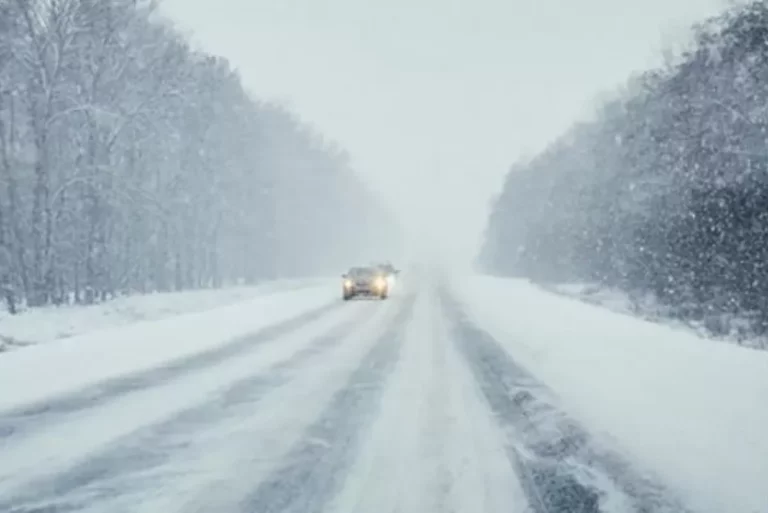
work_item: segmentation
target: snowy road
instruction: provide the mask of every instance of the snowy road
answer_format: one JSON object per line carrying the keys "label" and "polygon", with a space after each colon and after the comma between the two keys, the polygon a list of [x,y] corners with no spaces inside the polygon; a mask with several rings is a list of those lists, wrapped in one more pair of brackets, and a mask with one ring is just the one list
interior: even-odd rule
{"label": "snowy road", "polygon": [[[242,336],[168,357],[162,367],[136,361],[134,372],[98,376],[97,381],[48,396],[37,389],[26,403],[9,401],[0,411],[0,512],[180,512],[481,513],[692,512],[675,493],[563,412],[554,393],[516,361],[514,354],[469,316],[454,289],[435,281],[402,284],[388,301],[340,301],[329,284],[327,301],[304,300],[294,313]],[[0,360],[0,377],[13,364]],[[3,384],[3,394],[13,395],[14,386]]]}

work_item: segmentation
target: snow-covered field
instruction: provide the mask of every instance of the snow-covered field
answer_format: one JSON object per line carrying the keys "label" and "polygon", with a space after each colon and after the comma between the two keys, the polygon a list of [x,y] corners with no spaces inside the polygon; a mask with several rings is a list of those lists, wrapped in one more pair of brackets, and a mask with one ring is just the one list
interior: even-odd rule
{"label": "snow-covered field", "polygon": [[552,294],[524,281],[477,277],[462,281],[457,288],[476,321],[504,344],[505,349],[556,393],[565,407],[592,431],[612,441],[648,469],[657,473],[667,482],[686,493],[686,501],[702,511],[766,512],[768,501],[765,485],[768,479],[768,410],[764,407],[768,391],[768,353],[696,337],[687,330],[659,325]]}
{"label": "snow-covered field", "polygon": [[96,330],[132,324],[138,321],[155,320],[185,313],[197,312],[242,301],[271,292],[319,283],[319,280],[282,280],[264,283],[256,286],[198,290],[168,293],[158,293],[122,297],[102,303],[88,306],[76,305],[36,308],[25,310],[15,315],[0,310],[0,352],[38,343],[79,335]]}
{"label": "snow-covered field", "polygon": [[768,394],[768,353],[722,344],[548,292],[526,282],[475,276],[448,280],[417,274],[401,279],[388,300],[341,301],[337,278],[249,296],[237,303],[166,318],[107,328],[11,352],[0,357],[0,511],[186,512],[237,511],[409,513],[484,512],[537,513],[749,513],[766,510],[768,473],[768,414],[762,405]]}
{"label": "snow-covered field", "polygon": [[543,285],[543,289],[594,305],[598,305],[617,313],[628,314],[650,321],[678,329],[684,329],[697,336],[758,349],[768,349],[768,341],[765,336],[757,336],[750,325],[749,315],[736,316],[731,314],[708,314],[704,320],[682,320],[674,313],[675,308],[663,305],[651,294],[633,297],[620,290],[589,283],[562,283]]}

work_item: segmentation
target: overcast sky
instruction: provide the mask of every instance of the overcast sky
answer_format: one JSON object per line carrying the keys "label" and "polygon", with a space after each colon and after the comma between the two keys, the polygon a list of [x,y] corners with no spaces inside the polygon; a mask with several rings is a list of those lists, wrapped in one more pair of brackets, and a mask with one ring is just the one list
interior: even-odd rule
{"label": "overcast sky", "polygon": [[249,90],[262,98],[277,99],[292,107],[302,118],[349,150],[356,168],[415,230],[429,230],[429,235],[468,255],[476,250],[492,195],[498,191],[507,168],[520,155],[533,153],[591,109],[598,94],[623,82],[632,72],[661,63],[662,49],[679,42],[693,22],[720,11],[725,0],[163,0],[163,9],[198,46],[227,58],[239,69]]}

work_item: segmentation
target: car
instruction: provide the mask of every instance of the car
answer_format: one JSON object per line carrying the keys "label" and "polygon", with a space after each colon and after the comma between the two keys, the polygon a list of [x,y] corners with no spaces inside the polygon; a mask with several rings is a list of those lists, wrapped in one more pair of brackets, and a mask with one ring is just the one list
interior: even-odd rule
{"label": "car", "polygon": [[389,292],[389,283],[385,274],[375,267],[352,267],[347,273],[343,274],[342,296],[345,301],[357,296],[376,297],[383,299],[387,299]]}

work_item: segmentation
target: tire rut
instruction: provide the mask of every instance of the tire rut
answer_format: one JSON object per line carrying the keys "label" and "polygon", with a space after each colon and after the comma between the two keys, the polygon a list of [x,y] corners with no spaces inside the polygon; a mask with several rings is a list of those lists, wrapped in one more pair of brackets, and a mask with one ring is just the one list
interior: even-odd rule
{"label": "tire rut", "polygon": [[164,383],[170,382],[188,373],[218,364],[291,332],[300,329],[310,323],[340,308],[340,303],[330,303],[281,322],[266,327],[253,334],[236,338],[222,346],[175,360],[163,365],[105,381],[62,396],[0,413],[0,444],[11,443],[14,436],[25,435],[51,424],[58,417],[99,407],[114,399]]}
{"label": "tire rut", "polygon": [[552,403],[553,393],[515,362],[492,336],[470,321],[461,306],[444,290],[439,297],[452,326],[458,348],[468,361],[477,381],[497,420],[510,433],[507,456],[520,479],[531,509],[537,513],[603,513],[617,511],[639,513],[684,513],[688,511],[671,492],[650,475],[641,473],[619,455],[600,448],[592,440],[587,431]]}
{"label": "tire rut", "polygon": [[[343,322],[302,349],[289,359],[274,366],[266,373],[240,380],[231,385],[213,400],[197,407],[183,411],[161,423],[145,427],[118,440],[107,448],[58,475],[31,483],[9,497],[0,501],[0,511],[10,511],[14,513],[30,513],[35,512],[60,513],[76,511],[125,492],[126,480],[134,479],[128,486],[132,488],[150,487],[149,481],[157,478],[141,474],[172,460],[180,452],[194,444],[197,432],[213,422],[218,423],[252,413],[255,404],[269,391],[288,382],[301,367],[340,344],[345,337],[367,322],[367,318],[356,318]],[[79,500],[71,498],[73,493],[88,488],[88,494]],[[48,502],[45,507],[35,506],[42,501]]]}
{"label": "tire rut", "polygon": [[318,513],[324,510],[345,481],[345,470],[349,468],[360,441],[361,435],[375,418],[386,383],[397,363],[407,323],[413,312],[415,296],[409,296],[387,330],[383,333],[352,374],[344,387],[335,393],[330,403],[316,422],[309,427],[303,439],[288,454],[281,468],[266,478],[241,502],[238,510],[242,513]]}

